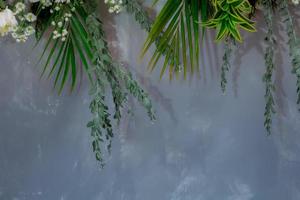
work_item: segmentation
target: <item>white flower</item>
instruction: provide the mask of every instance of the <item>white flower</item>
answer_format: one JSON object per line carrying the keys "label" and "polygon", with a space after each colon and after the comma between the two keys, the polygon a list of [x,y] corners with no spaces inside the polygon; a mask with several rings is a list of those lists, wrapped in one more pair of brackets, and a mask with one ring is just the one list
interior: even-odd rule
{"label": "white flower", "polygon": [[52,1],[50,0],[40,0],[41,5],[44,5],[41,7],[45,7],[43,8],[48,7],[52,5]]}
{"label": "white flower", "polygon": [[63,29],[62,32],[62,36],[66,36],[68,33],[69,32],[65,29]]}
{"label": "white flower", "polygon": [[35,30],[32,26],[28,26],[26,27],[24,32],[26,36],[29,36],[33,34],[34,32],[35,34]]}
{"label": "white flower", "polygon": [[60,21],[57,23],[58,27],[62,27],[63,25],[64,24]]}
{"label": "white flower", "polygon": [[298,5],[299,4],[299,0],[292,0],[292,2],[294,5]]}
{"label": "white flower", "polygon": [[10,9],[7,8],[0,12],[0,35],[3,36],[7,34],[9,33],[7,32],[11,32],[14,27],[17,26],[18,23],[13,13]]}
{"label": "white flower", "polygon": [[104,1],[108,6],[108,11],[111,13],[119,13],[122,9],[123,1],[121,0],[104,0]]}
{"label": "white flower", "polygon": [[18,2],[15,6],[16,11],[14,12],[17,14],[25,10],[25,4],[21,2]]}
{"label": "white flower", "polygon": [[32,13],[29,13],[25,15],[25,19],[29,22],[33,22],[36,21],[37,17]]}
{"label": "white flower", "polygon": [[58,3],[64,3],[68,1],[66,0],[56,0],[53,2]]}

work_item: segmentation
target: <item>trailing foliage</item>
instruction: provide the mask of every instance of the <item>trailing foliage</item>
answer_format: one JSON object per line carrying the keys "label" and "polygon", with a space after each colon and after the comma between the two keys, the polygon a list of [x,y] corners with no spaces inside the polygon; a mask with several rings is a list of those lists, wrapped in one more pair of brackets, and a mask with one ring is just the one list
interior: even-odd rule
{"label": "trailing foliage", "polygon": [[272,118],[272,114],[276,113],[275,112],[274,106],[275,104],[273,94],[275,90],[275,86],[273,81],[274,63],[275,41],[275,37],[273,31],[273,24],[272,5],[270,1],[268,0],[263,0],[262,2],[263,6],[264,18],[266,22],[267,27],[267,31],[265,39],[267,47],[266,46],[265,55],[265,59],[266,71],[264,75],[263,80],[264,81],[266,86],[265,97],[266,103],[264,117],[265,115],[265,121],[264,123],[265,127],[269,134],[271,133]]}
{"label": "trailing foliage", "polygon": [[143,8],[141,4],[136,0],[123,0],[123,4],[127,11],[128,13],[133,14],[136,20],[141,26],[144,29],[148,32],[150,32],[152,24],[153,23],[149,17],[147,13]]}
{"label": "trailing foliage", "polygon": [[[39,62],[44,62],[41,77],[46,76],[53,79],[55,89],[61,93],[69,82],[71,93],[76,87],[80,76],[83,71],[89,80],[91,97],[90,110],[93,116],[88,125],[91,131],[93,150],[97,159],[103,167],[104,164],[103,153],[103,145],[110,152],[112,141],[114,120],[118,123],[121,119],[123,110],[127,109],[128,94],[134,96],[145,108],[151,120],[155,119],[152,109],[152,104],[147,94],[134,79],[131,73],[122,68],[111,56],[102,26],[102,22],[98,17],[96,11],[99,1],[95,0],[47,0],[21,1],[11,2],[0,0],[0,35],[5,36],[9,34],[18,42],[25,42],[34,32],[38,43],[46,38],[46,42]],[[274,95],[275,91],[273,76],[274,70],[275,37],[273,29],[275,12],[279,9],[286,27],[286,33],[288,37],[289,52],[293,69],[292,73],[297,76],[297,103],[300,104],[300,38],[296,35],[292,15],[289,10],[288,0],[166,0],[162,8],[154,21],[149,17],[142,4],[137,0],[105,0],[109,12],[115,14],[125,10],[132,15],[141,26],[149,33],[142,50],[141,56],[145,56],[152,46],[156,46],[149,62],[149,69],[154,70],[162,58],[164,62],[160,67],[160,77],[167,73],[171,80],[174,76],[178,77],[183,70],[183,78],[200,73],[200,56],[206,34],[206,28],[216,29],[216,42],[225,41],[225,46],[221,71],[221,88],[224,93],[227,82],[227,73],[230,68],[230,61],[232,54],[232,47],[236,41],[242,42],[241,30],[249,32],[255,32],[255,22],[250,19],[255,16],[257,9],[263,7],[264,19],[266,23],[266,35],[265,39],[266,47],[264,56],[266,69],[263,79],[266,87],[265,92],[266,105],[264,114],[265,118],[264,124],[267,131],[271,133],[272,118],[275,111]],[[112,102],[114,109],[113,113],[109,108],[108,94],[113,98]],[[299,1],[290,1],[296,5]],[[153,0],[155,5],[160,0]]]}
{"label": "trailing foliage", "polygon": [[[92,100],[90,104],[90,108],[93,118],[87,125],[91,130],[91,135],[93,139],[92,144],[96,159],[99,161],[102,167],[104,166],[102,144],[106,144],[106,148],[110,153],[112,140],[114,136],[112,126],[111,115],[106,100],[107,88],[109,84],[115,109],[113,117],[118,123],[121,119],[122,109],[127,101],[128,92],[134,96],[146,109],[151,120],[155,120],[151,102],[147,94],[141,88],[129,72],[123,70],[121,66],[114,62],[110,54],[101,22],[94,13],[88,14],[95,10],[89,5],[82,6],[82,3],[74,1],[72,5],[64,4],[62,8],[53,14],[48,20],[48,25],[42,28],[39,40],[53,24],[53,19],[62,17],[72,9],[72,17],[64,25],[67,29],[68,33],[63,41],[54,37],[53,33],[49,35],[42,57],[49,51],[42,75],[44,75],[50,65],[51,69],[48,74],[48,78],[56,72],[54,84],[55,88],[60,80],[59,93],[63,89],[67,79],[71,79],[71,91],[74,89],[76,82],[78,67],[76,60],[80,60],[81,64],[90,80],[91,88],[90,93]],[[50,63],[54,58],[54,62],[51,67]]]}
{"label": "trailing foliage", "polygon": [[[93,112],[94,118],[87,124],[91,129],[93,139],[93,149],[96,154],[96,159],[100,161],[103,167],[103,160],[101,152],[101,144],[104,140],[108,140],[108,149],[110,152],[111,142],[113,136],[112,127],[108,107],[105,102],[105,79],[110,85],[115,108],[114,118],[119,122],[121,118],[121,109],[127,100],[127,95],[126,90],[136,98],[147,110],[151,120],[155,119],[152,109],[152,105],[148,96],[140,87],[136,81],[132,78],[131,74],[122,70],[120,66],[113,62],[108,47],[102,27],[101,21],[97,18],[95,14],[91,14],[86,19],[87,31],[91,39],[92,48],[94,53],[93,56],[93,64],[96,66],[93,69],[96,79],[93,89],[90,91],[93,98],[90,107],[92,114]],[[105,138],[102,130],[106,130]]]}
{"label": "trailing foliage", "polygon": [[288,37],[289,54],[290,56],[293,69],[292,68],[292,73],[296,75],[297,79],[297,94],[298,98],[297,99],[297,103],[300,104],[300,38],[296,35],[293,20],[289,10],[287,1],[286,0],[282,0],[280,5],[280,9],[283,19],[284,24],[285,22],[286,28],[286,33]]}
{"label": "trailing foliage", "polygon": [[223,93],[225,92],[226,88],[227,80],[226,75],[229,70],[231,66],[230,61],[232,54],[232,43],[233,41],[230,37],[225,43],[223,59],[223,63],[221,67],[221,88]]}

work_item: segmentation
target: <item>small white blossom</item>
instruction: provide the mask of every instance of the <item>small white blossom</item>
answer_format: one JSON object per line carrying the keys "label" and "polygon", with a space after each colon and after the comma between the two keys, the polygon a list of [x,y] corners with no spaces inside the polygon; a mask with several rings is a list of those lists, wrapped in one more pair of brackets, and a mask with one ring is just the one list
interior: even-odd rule
{"label": "small white blossom", "polygon": [[32,13],[27,13],[25,16],[25,18],[28,22],[32,22],[36,21],[37,17]]}
{"label": "small white blossom", "polygon": [[32,26],[28,26],[26,27],[24,32],[26,36],[29,36],[33,34],[34,32],[35,34],[35,30]]}
{"label": "small white blossom", "polygon": [[58,3],[64,3],[68,1],[66,0],[56,0],[53,2]]}
{"label": "small white blossom", "polygon": [[103,1],[108,5],[108,8],[109,6],[108,11],[111,13],[119,13],[122,9],[123,1],[121,0],[107,0]]}
{"label": "small white blossom", "polygon": [[60,21],[57,23],[58,27],[62,27],[63,25],[64,24]]}
{"label": "small white blossom", "polygon": [[[40,2],[43,6],[44,8],[48,7],[52,5],[52,1],[50,0],[40,0]],[[50,11],[51,13],[52,8]]]}
{"label": "small white blossom", "polygon": [[16,14],[21,12],[25,10],[25,4],[21,2],[17,2],[19,3],[16,3],[15,7],[16,11],[15,12]]}
{"label": "small white blossom", "polygon": [[62,36],[66,36],[68,33],[69,32],[65,29],[63,29],[62,32]]}

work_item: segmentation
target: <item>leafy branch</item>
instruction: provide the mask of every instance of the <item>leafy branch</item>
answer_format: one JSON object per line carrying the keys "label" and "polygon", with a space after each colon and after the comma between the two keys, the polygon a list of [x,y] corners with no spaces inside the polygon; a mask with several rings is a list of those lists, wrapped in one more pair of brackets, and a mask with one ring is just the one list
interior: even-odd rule
{"label": "leafy branch", "polygon": [[[85,74],[89,77],[91,86],[90,93],[92,99],[89,108],[94,117],[86,125],[91,129],[92,143],[93,150],[96,158],[100,163],[102,168],[104,164],[102,145],[106,145],[106,149],[110,152],[113,138],[113,122],[112,117],[119,123],[122,116],[122,111],[126,104],[129,93],[136,98],[145,108],[151,120],[155,120],[151,101],[148,96],[134,79],[130,73],[126,71],[118,64],[114,62],[111,56],[102,26],[102,22],[98,19],[93,8],[89,4],[85,4],[75,1],[69,4],[59,4],[60,8],[53,12],[42,24],[47,24],[44,26],[39,26],[40,30],[37,40],[40,41],[42,37],[46,36],[48,30],[54,29],[48,37],[45,47],[40,60],[45,57],[46,61],[43,70],[42,77],[48,72],[48,77],[54,77],[54,86],[61,93],[68,79],[71,81],[71,91],[75,88],[78,68],[83,66]],[[106,97],[106,93],[109,86],[113,98],[114,110],[113,117],[110,111]],[[58,23],[62,22],[61,18],[65,20],[57,27]],[[61,32],[65,33],[62,38]],[[66,21],[65,16],[69,16]],[[78,61],[81,62],[78,66]]]}
{"label": "leafy branch", "polygon": [[288,4],[286,0],[282,0],[280,6],[280,11],[283,17],[283,22],[285,23],[286,27],[286,32],[288,37],[288,41],[287,43],[289,47],[289,54],[290,56],[293,69],[292,68],[292,73],[296,75],[297,79],[297,85],[296,83],[297,89],[297,103],[300,104],[300,38],[296,35],[292,17],[289,11]]}
{"label": "leafy branch", "polygon": [[[108,141],[107,149],[110,151],[113,135],[111,122],[108,107],[105,103],[105,99],[104,94],[105,94],[104,79],[110,84],[115,108],[114,118],[119,122],[121,118],[121,109],[127,100],[127,95],[126,90],[138,100],[146,109],[151,120],[155,120],[151,102],[147,95],[140,87],[137,82],[133,79],[131,74],[121,69],[121,66],[113,62],[111,57],[102,27],[101,21],[97,18],[95,14],[89,14],[86,19],[87,32],[91,41],[91,45],[94,53],[93,56],[93,63],[95,66],[93,69],[96,79],[94,87],[91,93],[92,99],[90,106],[91,111],[94,117],[88,124],[91,129],[91,134],[93,138],[93,149],[96,155],[96,159],[101,163],[102,167],[104,164],[101,152],[101,142]],[[103,137],[102,129],[106,129],[106,135]]]}
{"label": "leafy branch", "polygon": [[135,0],[123,0],[123,5],[126,9],[128,13],[133,14],[136,20],[141,26],[144,29],[148,32],[150,32],[152,24],[153,24],[152,20],[149,17],[147,13],[143,8],[141,4]]}
{"label": "leafy branch", "polygon": [[273,31],[273,22],[272,5],[269,0],[264,0],[262,1],[264,16],[264,18],[266,22],[267,27],[267,31],[265,39],[265,41],[267,45],[265,52],[265,59],[266,71],[263,77],[263,81],[265,82],[266,88],[265,93],[265,97],[266,103],[264,117],[265,115],[265,120],[264,125],[269,134],[271,133],[272,118],[272,114],[276,113],[275,112],[275,107],[274,109],[275,104],[274,100],[273,93],[275,90],[275,86],[273,81],[274,61],[274,56],[275,48],[274,50],[275,42],[275,37]]}
{"label": "leafy branch", "polygon": [[223,63],[221,67],[221,88],[223,93],[225,92],[226,88],[227,80],[226,75],[229,70],[231,66],[230,61],[232,54],[232,42],[233,42],[231,38],[226,41],[225,40],[225,44],[224,51],[225,51],[223,57]]}

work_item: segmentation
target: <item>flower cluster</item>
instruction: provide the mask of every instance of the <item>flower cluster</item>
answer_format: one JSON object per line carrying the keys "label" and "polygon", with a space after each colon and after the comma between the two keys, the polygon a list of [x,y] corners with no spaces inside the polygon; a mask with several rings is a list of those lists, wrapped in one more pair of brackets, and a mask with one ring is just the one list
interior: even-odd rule
{"label": "flower cluster", "polygon": [[28,38],[31,35],[35,33],[35,30],[32,25],[36,20],[37,18],[34,14],[30,12],[26,12],[26,7],[24,3],[20,2],[19,2],[15,4],[14,14],[19,21],[18,25],[13,28],[11,34],[14,39],[18,42],[25,42]]}
{"label": "flower cluster", "polygon": [[294,5],[298,5],[299,4],[299,0],[292,0],[292,2]]}
{"label": "flower cluster", "polygon": [[56,0],[57,2],[60,1],[54,7],[54,9],[51,9],[50,12],[53,13],[54,13],[54,19],[51,23],[51,24],[54,28],[53,35],[53,39],[59,39],[59,38],[64,42],[68,33],[68,28],[70,19],[72,16],[72,12],[76,11],[75,10],[75,7],[72,7],[72,8],[68,10],[62,9],[63,3],[71,3],[67,0],[68,1],[60,0]]}
{"label": "flower cluster", "polygon": [[7,8],[0,12],[0,35],[3,36],[7,35],[8,33],[13,31],[13,30],[18,24],[18,23],[13,12],[9,9]]}
{"label": "flower cluster", "polygon": [[107,10],[111,13],[118,13],[122,10],[122,6],[123,2],[122,0],[105,0],[104,2],[109,6],[109,10]]}

